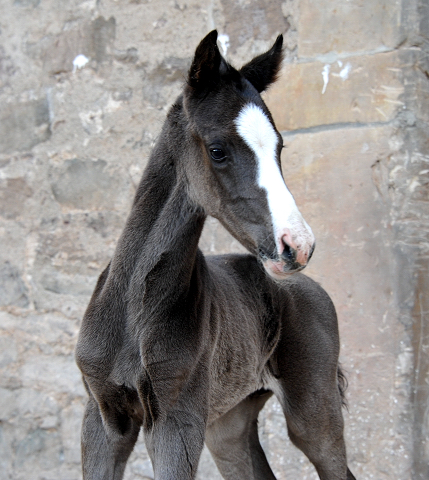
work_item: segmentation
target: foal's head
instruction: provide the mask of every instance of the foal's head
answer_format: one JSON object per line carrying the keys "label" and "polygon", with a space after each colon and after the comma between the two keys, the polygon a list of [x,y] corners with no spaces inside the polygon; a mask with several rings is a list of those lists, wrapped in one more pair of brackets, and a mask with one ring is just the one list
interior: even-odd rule
{"label": "foal's head", "polygon": [[278,37],[272,48],[267,52],[255,58],[238,71],[228,64],[221,56],[216,43],[218,33],[214,30],[202,40],[195,53],[184,95],[184,104],[188,122],[191,151],[185,165],[191,196],[211,215],[215,217],[249,250],[260,257],[269,275],[277,279],[283,279],[287,274],[305,267],[314,249],[314,237],[312,231],[301,215],[291,194],[284,183],[280,168],[280,155],[282,147],[282,138],[276,128],[269,112],[260,95],[275,80],[282,61],[282,36]]}

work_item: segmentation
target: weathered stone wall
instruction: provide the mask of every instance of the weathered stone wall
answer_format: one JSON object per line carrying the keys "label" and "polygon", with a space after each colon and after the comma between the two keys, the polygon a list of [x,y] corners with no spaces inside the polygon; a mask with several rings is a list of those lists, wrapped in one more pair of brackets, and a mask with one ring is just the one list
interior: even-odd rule
{"label": "weathered stone wall", "polygon": [[[0,7],[0,452],[0,480],[80,479],[79,432],[86,396],[72,356],[80,321],[98,275],[108,262],[127,215],[138,181],[169,106],[181,89],[194,50],[200,39],[214,27],[229,37],[228,58],[238,66],[269,47],[279,32],[285,35],[286,59],[281,78],[266,97],[284,139],[283,170],[288,184],[317,238],[317,248],[307,272],[327,289],[337,306],[342,342],[341,360],[349,378],[349,412],[345,411],[348,451],[351,467],[358,479],[422,480],[429,478],[429,294],[429,61],[429,5],[427,0],[239,0],[159,0],[69,0],[2,0]],[[314,469],[289,442],[279,406],[273,399],[260,417],[260,428],[264,447],[278,479],[317,479]],[[206,253],[242,251],[242,247],[209,218],[201,243]],[[126,479],[152,479],[151,467],[141,439],[126,470]],[[206,451],[200,463],[199,479],[221,479]],[[80,54],[88,59],[87,65],[78,64]]]}

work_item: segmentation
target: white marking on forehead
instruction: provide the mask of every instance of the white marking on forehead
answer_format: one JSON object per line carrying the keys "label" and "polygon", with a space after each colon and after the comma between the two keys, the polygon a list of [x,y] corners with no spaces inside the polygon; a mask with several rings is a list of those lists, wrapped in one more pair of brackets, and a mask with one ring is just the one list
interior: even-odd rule
{"label": "white marking on forehead", "polygon": [[274,156],[278,141],[276,133],[268,118],[261,108],[251,103],[245,105],[236,119],[237,131],[246,143],[255,153],[259,157]]}
{"label": "white marking on forehead", "polygon": [[269,119],[262,109],[254,104],[247,104],[242,110],[235,121],[238,132],[248,146],[254,153],[257,159],[258,169],[257,180],[260,187],[266,190],[268,203],[271,214],[275,232],[277,233],[289,225],[292,217],[297,214],[301,216],[299,212],[292,196],[285,184],[276,158],[278,139],[277,135]]}

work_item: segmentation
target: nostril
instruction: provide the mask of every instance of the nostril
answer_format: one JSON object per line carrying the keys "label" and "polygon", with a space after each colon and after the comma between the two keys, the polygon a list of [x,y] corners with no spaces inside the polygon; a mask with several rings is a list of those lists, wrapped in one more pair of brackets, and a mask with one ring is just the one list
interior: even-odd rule
{"label": "nostril", "polygon": [[295,260],[295,253],[288,244],[283,241],[284,250],[283,251],[281,255],[284,260],[288,262],[294,262]]}

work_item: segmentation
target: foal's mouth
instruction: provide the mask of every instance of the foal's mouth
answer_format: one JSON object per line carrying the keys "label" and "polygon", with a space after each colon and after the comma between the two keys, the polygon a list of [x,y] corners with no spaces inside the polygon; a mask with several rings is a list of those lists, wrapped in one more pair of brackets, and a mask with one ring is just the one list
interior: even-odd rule
{"label": "foal's mouth", "polygon": [[277,280],[282,280],[295,273],[303,270],[308,264],[314,250],[314,244],[309,253],[304,264],[298,262],[297,259],[299,256],[297,251],[291,248],[286,245],[280,257],[277,252],[274,254],[269,254],[261,248],[259,250],[259,256],[265,269],[269,276]]}
{"label": "foal's mouth", "polygon": [[269,259],[263,260],[263,265],[265,269],[269,276],[277,280],[281,280],[291,275],[304,269],[307,265],[301,265],[297,263],[289,264],[281,260],[277,261]]}

